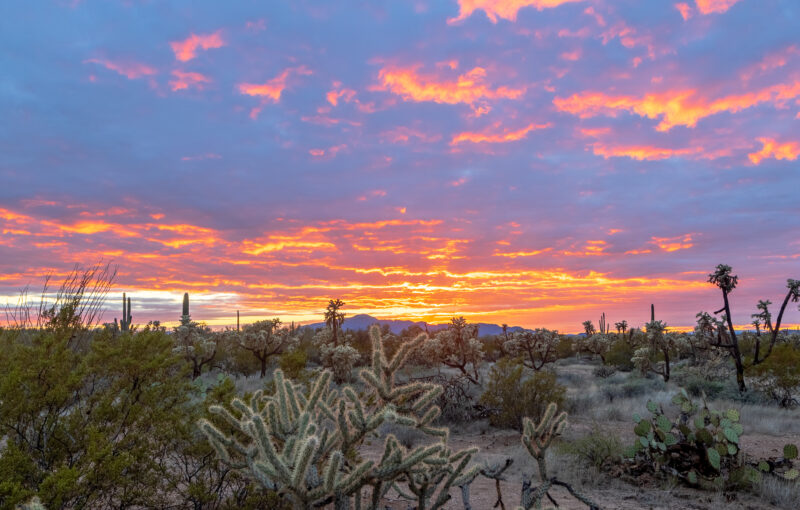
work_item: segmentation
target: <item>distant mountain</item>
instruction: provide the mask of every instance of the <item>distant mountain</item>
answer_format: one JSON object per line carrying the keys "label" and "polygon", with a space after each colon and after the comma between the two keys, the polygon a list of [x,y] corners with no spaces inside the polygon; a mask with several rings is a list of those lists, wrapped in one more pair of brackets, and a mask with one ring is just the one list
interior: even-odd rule
{"label": "distant mountain", "polygon": [[[378,319],[366,314],[360,314],[350,317],[346,317],[343,326],[343,330],[365,330],[376,323],[381,326],[388,325],[392,333],[398,334],[403,330],[416,325],[425,330],[427,325],[427,329],[431,334],[446,328],[447,324],[426,324],[426,322],[420,321],[416,322],[407,320],[394,320]],[[502,333],[502,327],[496,324],[482,323],[478,323],[480,336],[487,335],[497,335]],[[303,326],[313,329],[320,328],[325,326],[324,321]],[[507,328],[510,331],[522,331],[524,328],[517,326]]]}

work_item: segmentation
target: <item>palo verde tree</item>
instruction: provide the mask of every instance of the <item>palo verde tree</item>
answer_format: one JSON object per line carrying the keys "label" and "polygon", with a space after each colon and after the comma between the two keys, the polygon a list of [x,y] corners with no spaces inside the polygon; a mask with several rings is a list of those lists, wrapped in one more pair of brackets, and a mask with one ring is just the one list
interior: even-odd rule
{"label": "palo verde tree", "polygon": [[744,365],[736,333],[733,325],[729,299],[729,295],[738,284],[738,276],[732,274],[732,267],[724,264],[717,265],[714,273],[709,274],[708,281],[721,289],[723,297],[723,307],[713,313],[717,314],[724,312],[723,318],[726,323],[728,329],[727,342],[717,341],[712,341],[711,346],[717,347],[725,350],[729,353],[735,364],[737,383],[740,392],[745,392],[746,388],[744,376]]}
{"label": "palo verde tree", "polygon": [[260,377],[265,378],[268,358],[281,354],[291,346],[294,342],[289,330],[281,327],[281,321],[278,317],[270,320],[257,321],[244,327],[237,336],[238,344],[241,348],[250,352],[260,363]]}
{"label": "palo verde tree", "polygon": [[514,357],[518,356],[522,356],[523,364],[527,367],[537,371],[544,367],[546,364],[555,362],[557,359],[557,348],[560,338],[558,332],[542,328],[538,328],[532,331],[525,331],[515,332],[511,334],[509,339],[503,344],[503,349],[510,355]]}

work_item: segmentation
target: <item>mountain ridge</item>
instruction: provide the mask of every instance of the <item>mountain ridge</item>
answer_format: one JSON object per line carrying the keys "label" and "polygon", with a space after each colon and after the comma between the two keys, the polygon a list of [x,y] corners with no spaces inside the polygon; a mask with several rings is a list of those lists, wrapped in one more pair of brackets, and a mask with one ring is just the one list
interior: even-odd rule
{"label": "mountain ridge", "polygon": [[[357,314],[350,317],[346,317],[342,327],[343,330],[365,330],[374,324],[378,324],[379,326],[388,325],[392,333],[397,334],[413,325],[416,325],[430,333],[434,333],[446,328],[449,324],[429,324],[424,321],[416,321],[397,319],[379,319],[367,314]],[[476,323],[479,327],[478,332],[479,336],[488,335],[497,335],[502,333],[502,328],[500,325],[488,323]],[[313,329],[320,328],[325,326],[325,322],[319,322],[301,326]],[[508,327],[508,332],[517,331],[523,331],[526,329],[519,326]]]}

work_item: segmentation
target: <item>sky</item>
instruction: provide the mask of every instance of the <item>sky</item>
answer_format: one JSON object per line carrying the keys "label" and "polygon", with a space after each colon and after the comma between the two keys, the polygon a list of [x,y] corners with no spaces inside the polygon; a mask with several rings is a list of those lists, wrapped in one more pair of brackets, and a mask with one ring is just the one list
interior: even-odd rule
{"label": "sky", "polygon": [[[63,275],[75,265],[106,261],[120,267],[105,320],[121,315],[121,292],[132,297],[134,323],[178,320],[183,292],[191,294],[193,318],[219,327],[233,322],[238,309],[244,322],[278,316],[286,322],[319,320],[329,298],[343,299],[346,313],[442,322],[461,315],[475,321],[579,331],[585,319],[646,323],[651,303],[668,326],[692,326],[696,312],[721,308],[721,294],[705,280],[719,262],[731,265],[741,281],[731,297],[735,323],[748,324],[758,299],[783,300],[786,278],[800,278],[800,4],[795,0],[410,0],[349,2],[283,1],[32,0],[0,4],[0,303],[13,302],[22,287],[40,288],[44,274]],[[797,304],[790,304],[785,321],[800,323]]]}

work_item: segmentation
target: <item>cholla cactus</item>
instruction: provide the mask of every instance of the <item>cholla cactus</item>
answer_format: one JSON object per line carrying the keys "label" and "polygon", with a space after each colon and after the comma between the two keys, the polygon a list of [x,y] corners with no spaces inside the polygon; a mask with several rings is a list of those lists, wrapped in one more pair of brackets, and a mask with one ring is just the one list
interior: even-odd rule
{"label": "cholla cactus", "polygon": [[524,365],[534,370],[540,370],[545,364],[557,361],[557,354],[556,350],[560,338],[558,332],[545,329],[537,329],[533,331],[514,332],[509,336],[509,340],[503,343],[504,350],[514,357],[522,355]]}
{"label": "cholla cactus", "polygon": [[173,335],[175,342],[174,352],[180,355],[190,363],[192,367],[192,378],[194,379],[200,376],[204,367],[212,362],[216,356],[218,343],[215,334],[208,327],[203,324],[192,321],[185,316],[187,320],[181,320],[181,325],[175,328]]}
{"label": "cholla cactus", "polygon": [[595,333],[590,336],[578,339],[578,349],[582,352],[586,352],[600,357],[602,362],[605,363],[605,356],[614,340],[610,336],[605,334]]}
{"label": "cholla cactus", "polygon": [[[689,348],[689,344],[684,335],[672,332],[666,332],[667,326],[663,321],[652,321],[646,325],[646,338],[649,346],[638,348],[632,358],[633,364],[644,374],[651,371],[662,376],[666,383],[670,378],[670,354],[675,351],[683,351]],[[662,361],[653,361],[658,355],[662,356]]]}
{"label": "cholla cactus", "polygon": [[523,444],[531,455],[537,460],[540,478],[543,481],[547,480],[547,473],[545,459],[545,455],[546,451],[552,443],[553,439],[561,433],[566,424],[567,415],[565,411],[556,415],[557,407],[556,403],[550,403],[547,408],[539,424],[535,424],[531,419],[527,417],[523,419],[523,432],[521,440]]}
{"label": "cholla cactus", "polygon": [[446,366],[457,369],[474,384],[480,384],[478,370],[483,358],[482,345],[478,338],[478,325],[469,323],[462,317],[452,319],[447,329],[438,333],[435,338],[426,342],[423,348],[423,354],[430,359],[434,359]]}
{"label": "cholla cactus", "polygon": [[516,510],[528,510],[532,508],[540,509],[545,496],[555,504],[555,502],[548,493],[549,489],[554,485],[565,487],[571,495],[593,510],[599,510],[599,506],[585,496],[574,490],[570,485],[555,478],[548,478],[545,460],[546,452],[556,437],[560,435],[566,425],[567,412],[557,413],[557,407],[555,403],[550,403],[547,408],[540,422],[536,424],[530,418],[524,418],[523,425],[522,443],[528,451],[537,461],[541,485],[537,487],[532,486],[530,477],[524,475],[521,500],[522,506]]}
{"label": "cholla cactus", "polygon": [[[424,335],[402,345],[391,361],[385,358],[379,329],[374,326],[370,331],[373,349],[371,366],[360,371],[359,375],[367,390],[360,395],[349,385],[338,391],[331,388],[332,373],[327,370],[320,373],[307,390],[285,379],[280,369],[275,372],[275,389],[273,393],[256,392],[248,403],[236,398],[232,404],[233,411],[217,406],[210,409],[235,430],[236,434],[228,436],[207,419],[199,425],[224,462],[234,467],[248,470],[262,486],[275,491],[297,508],[309,509],[331,503],[338,509],[350,508],[351,502],[361,509],[367,486],[371,489],[366,508],[376,510],[385,494],[394,488],[403,496],[414,500],[419,510],[439,509],[449,498],[449,489],[473,477],[478,466],[468,467],[475,448],[454,453],[447,446],[448,429],[431,426],[440,411],[433,403],[441,392],[441,387],[429,383],[395,384],[395,374],[411,352],[423,343]],[[391,434],[386,438],[382,456],[377,460],[362,460],[357,452],[364,439],[386,421],[417,429],[438,439],[432,443],[409,451]]]}
{"label": "cholla cactus", "polygon": [[360,358],[360,354],[355,348],[350,345],[351,336],[348,334],[344,336],[339,331],[338,340],[335,344],[333,341],[333,330],[330,328],[324,328],[315,334],[314,338],[314,342],[318,347],[320,351],[320,356],[323,366],[332,370],[334,376],[334,380],[339,383],[349,380],[353,369]]}
{"label": "cholla cactus", "polygon": [[281,319],[276,319],[257,321],[244,327],[241,333],[232,333],[236,335],[238,346],[252,353],[255,358],[260,361],[260,375],[263,379],[266,374],[267,362],[270,357],[280,354],[289,349],[297,340],[291,336],[289,329],[281,328]]}

